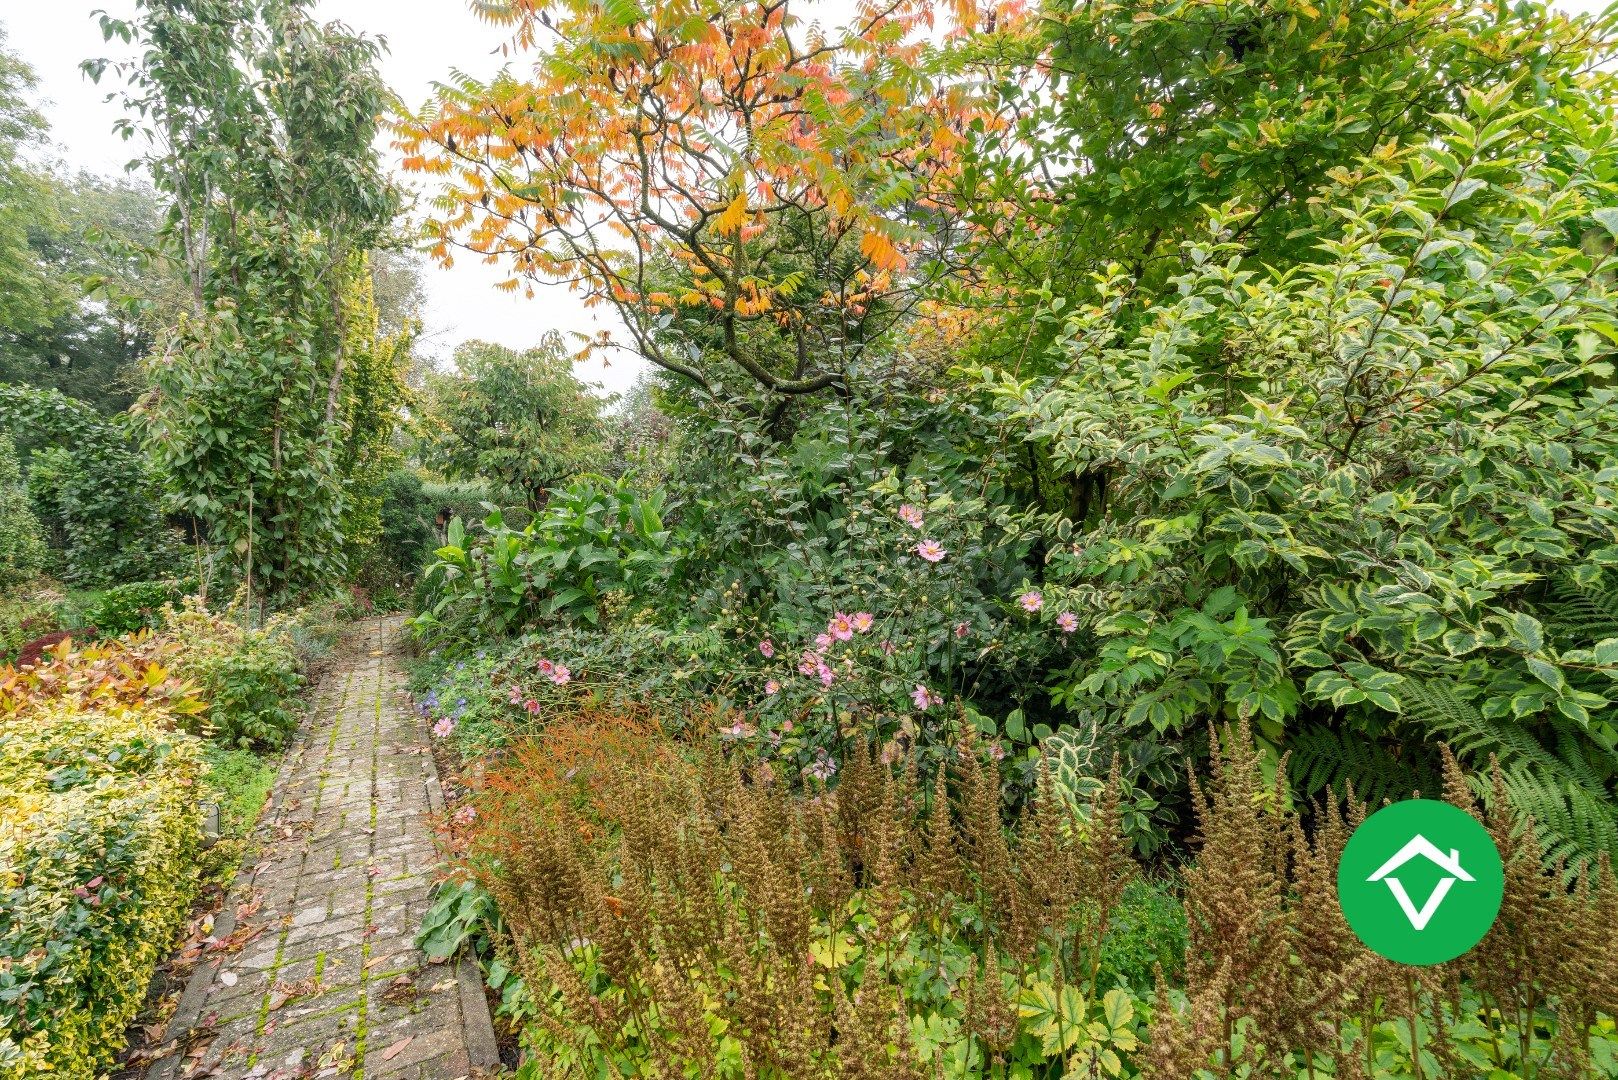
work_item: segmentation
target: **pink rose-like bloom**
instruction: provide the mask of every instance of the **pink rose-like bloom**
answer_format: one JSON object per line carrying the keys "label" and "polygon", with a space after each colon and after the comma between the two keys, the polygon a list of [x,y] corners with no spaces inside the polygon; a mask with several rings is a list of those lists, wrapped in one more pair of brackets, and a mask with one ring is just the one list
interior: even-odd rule
{"label": "pink rose-like bloom", "polygon": [[968,635],[970,627],[968,623],[965,621],[955,624],[954,631],[955,636],[959,639],[963,639]]}
{"label": "pink rose-like bloom", "polygon": [[759,652],[766,658],[772,658],[775,654],[775,649],[772,642],[767,639],[760,642],[758,646]]}
{"label": "pink rose-like bloom", "polygon": [[554,668],[553,664],[550,660],[541,658],[537,664],[538,673],[544,676],[550,676]]}
{"label": "pink rose-like bloom", "polygon": [[772,696],[778,693],[781,687],[779,682],[774,679],[768,679],[765,684],[765,693]]}
{"label": "pink rose-like bloom", "polygon": [[1043,595],[1037,591],[1027,591],[1019,597],[1018,603],[1024,611],[1031,614],[1039,612],[1043,605]]}
{"label": "pink rose-like bloom", "polygon": [[540,710],[540,705],[537,700],[529,699],[523,703],[524,709],[531,714],[537,714]]}
{"label": "pink rose-like bloom", "polygon": [[813,651],[805,650],[800,659],[798,666],[799,673],[806,676],[814,674],[820,664],[819,658]]}
{"label": "pink rose-like bloom", "polygon": [[851,622],[854,630],[858,633],[864,634],[870,631],[874,624],[874,616],[869,612],[862,611],[855,614],[852,618]]}
{"label": "pink rose-like bloom", "polygon": [[1072,611],[1064,611],[1057,616],[1056,623],[1062,632],[1068,634],[1075,632],[1078,627],[1078,618]]}
{"label": "pink rose-like bloom", "polygon": [[814,640],[816,650],[823,653],[832,646],[833,640],[829,633],[819,633]]}
{"label": "pink rose-like bloom", "polygon": [[911,504],[902,504],[898,511],[898,515],[903,522],[914,529],[920,529],[923,524],[923,516],[920,510]]}
{"label": "pink rose-like bloom", "polygon": [[822,684],[827,687],[831,686],[835,679],[835,675],[831,668],[822,662],[819,666],[816,673]]}
{"label": "pink rose-like bloom", "polygon": [[941,562],[948,554],[935,540],[924,540],[915,546],[915,553],[926,561],[933,563]]}
{"label": "pink rose-like bloom", "polygon": [[453,731],[455,727],[455,721],[447,716],[439,719],[432,727],[432,732],[436,737],[443,738],[448,737]]}
{"label": "pink rose-like bloom", "polygon": [[850,640],[854,633],[854,627],[851,618],[843,612],[837,612],[828,623],[828,633],[837,640],[842,641]]}
{"label": "pink rose-like bloom", "polygon": [[559,686],[568,684],[571,679],[571,674],[569,669],[564,665],[558,664],[555,665],[550,677],[552,682]]}
{"label": "pink rose-like bloom", "polygon": [[474,807],[468,804],[462,806],[456,810],[453,816],[456,823],[464,825],[469,824],[478,816]]}

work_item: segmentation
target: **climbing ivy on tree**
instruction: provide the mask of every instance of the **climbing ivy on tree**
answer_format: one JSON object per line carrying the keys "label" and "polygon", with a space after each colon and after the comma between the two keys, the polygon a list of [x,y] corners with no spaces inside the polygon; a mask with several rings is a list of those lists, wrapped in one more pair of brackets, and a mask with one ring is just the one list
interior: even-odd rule
{"label": "climbing ivy on tree", "polygon": [[348,339],[345,347],[349,362],[349,374],[344,383],[339,413],[344,433],[336,465],[345,483],[342,530],[346,545],[346,560],[352,572],[363,572],[376,560],[383,529],[384,480],[400,458],[392,443],[402,407],[410,398],[406,380],[412,359],[412,345],[418,328],[410,319],[391,332],[384,330],[382,309],[377,299],[377,277],[368,256],[356,256],[343,302]]}
{"label": "climbing ivy on tree", "polygon": [[350,355],[349,298],[366,271],[358,256],[381,240],[398,204],[372,146],[388,95],[376,72],[377,44],[337,23],[319,26],[300,4],[250,0],[140,0],[134,20],[101,17],[104,35],[140,45],[139,63],[89,62],[86,69],[98,79],[110,66],[128,79],[126,129],[144,131],[154,147],[144,163],[171,204],[165,236],[184,270],[191,303],[149,361],[148,443],[178,504],[204,524],[205,538],[257,586],[274,595],[293,594],[343,574],[345,466],[362,460],[349,444],[357,412],[348,403],[367,399],[365,364]]}

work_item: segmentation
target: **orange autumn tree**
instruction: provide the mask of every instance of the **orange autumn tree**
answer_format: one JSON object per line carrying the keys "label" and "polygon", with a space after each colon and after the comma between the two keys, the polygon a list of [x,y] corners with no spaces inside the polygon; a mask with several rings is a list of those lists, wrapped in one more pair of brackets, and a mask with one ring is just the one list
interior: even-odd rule
{"label": "orange autumn tree", "polygon": [[[643,5],[635,0],[477,0],[477,11],[514,29],[511,49],[532,59],[527,79],[505,71],[487,84],[464,77],[398,128],[405,169],[443,178],[430,229],[436,257],[447,266],[464,249],[513,270],[503,287],[531,291],[535,281],[563,281],[617,310],[639,354],[715,395],[738,375],[775,395],[799,395],[846,384],[863,351],[913,312],[959,227],[937,195],[951,183],[970,124],[985,121],[969,85],[940,78],[931,67],[934,6],[921,0],[862,3],[850,28],[828,33],[794,15],[791,0],[685,0]],[[955,17],[970,22],[976,13],[957,4]],[[604,334],[590,349],[619,346]]]}

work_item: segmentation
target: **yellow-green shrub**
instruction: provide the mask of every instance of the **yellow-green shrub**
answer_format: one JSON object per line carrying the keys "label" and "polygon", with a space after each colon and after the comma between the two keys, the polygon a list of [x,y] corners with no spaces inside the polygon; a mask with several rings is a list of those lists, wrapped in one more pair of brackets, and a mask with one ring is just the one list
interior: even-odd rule
{"label": "yellow-green shrub", "polygon": [[201,830],[195,787],[201,770],[201,741],[175,727],[176,719],[196,710],[190,690],[135,650],[102,649],[57,656],[45,669],[22,676],[0,667],[0,1080],[40,1076],[91,1077],[109,1067],[142,1000],[153,969],[171,942],[194,897]]}

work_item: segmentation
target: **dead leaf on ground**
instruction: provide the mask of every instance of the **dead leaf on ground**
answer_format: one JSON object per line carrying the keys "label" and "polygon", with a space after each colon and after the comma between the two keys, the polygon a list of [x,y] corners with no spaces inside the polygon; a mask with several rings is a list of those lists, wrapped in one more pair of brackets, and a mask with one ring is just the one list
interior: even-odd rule
{"label": "dead leaf on ground", "polygon": [[276,982],[268,1010],[276,1011],[291,1001],[317,994],[321,991],[318,981],[312,977],[293,983]]}
{"label": "dead leaf on ground", "polygon": [[403,1037],[382,1051],[380,1056],[384,1060],[390,1060],[399,1054],[413,1041],[414,1035]]}

